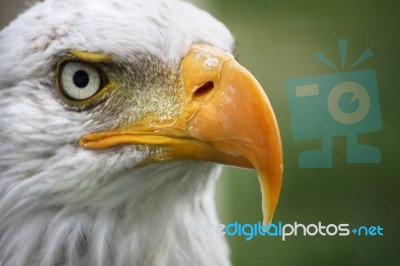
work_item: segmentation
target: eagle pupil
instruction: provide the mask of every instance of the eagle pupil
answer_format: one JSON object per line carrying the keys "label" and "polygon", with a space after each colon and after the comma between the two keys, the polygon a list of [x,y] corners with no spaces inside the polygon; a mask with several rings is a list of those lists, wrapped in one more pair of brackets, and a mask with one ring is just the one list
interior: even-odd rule
{"label": "eagle pupil", "polygon": [[83,88],[87,86],[89,83],[89,76],[86,71],[80,70],[74,74],[73,79],[74,84],[79,88]]}

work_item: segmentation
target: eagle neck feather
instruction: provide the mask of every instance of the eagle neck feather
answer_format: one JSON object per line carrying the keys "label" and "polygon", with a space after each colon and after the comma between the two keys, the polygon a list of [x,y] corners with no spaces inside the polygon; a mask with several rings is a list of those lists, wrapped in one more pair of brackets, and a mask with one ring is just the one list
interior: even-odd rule
{"label": "eagle neck feather", "polygon": [[[206,225],[217,225],[218,221],[215,210],[214,195],[215,182],[221,168],[213,164],[196,162],[181,162],[169,164],[149,166],[140,169],[120,171],[117,176],[108,176],[103,178],[102,184],[96,184],[91,192],[85,186],[66,189],[71,193],[67,198],[64,193],[52,191],[51,197],[42,195],[35,198],[33,194],[16,198],[18,206],[10,207],[8,216],[0,216],[0,262],[4,265],[155,265],[229,265],[229,254],[226,242],[220,235],[198,231]],[[0,209],[7,201],[7,195],[0,198]],[[86,178],[95,178],[89,174]]]}

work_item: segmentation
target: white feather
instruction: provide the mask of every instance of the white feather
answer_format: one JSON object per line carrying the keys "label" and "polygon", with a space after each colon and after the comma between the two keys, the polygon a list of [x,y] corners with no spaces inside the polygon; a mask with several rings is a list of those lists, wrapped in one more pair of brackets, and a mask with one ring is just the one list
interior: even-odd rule
{"label": "white feather", "polygon": [[118,0],[85,1],[71,0],[48,0],[37,4],[21,15],[0,33],[0,266],[35,265],[229,265],[228,249],[224,239],[219,235],[189,234],[191,228],[198,228],[206,224],[218,224],[214,201],[214,186],[221,167],[209,163],[193,162],[180,162],[136,168],[151,152],[143,147],[123,147],[99,152],[82,149],[77,142],[82,135],[100,130],[104,125],[89,112],[77,112],[66,109],[53,91],[54,67],[60,58],[71,48],[90,51],[100,51],[112,54],[115,61],[122,58],[134,64],[137,56],[150,55],[161,59],[172,69],[177,68],[181,59],[192,43],[203,42],[214,45],[225,51],[231,52],[233,40],[228,30],[219,22],[206,13],[187,3],[173,0],[132,1]]}

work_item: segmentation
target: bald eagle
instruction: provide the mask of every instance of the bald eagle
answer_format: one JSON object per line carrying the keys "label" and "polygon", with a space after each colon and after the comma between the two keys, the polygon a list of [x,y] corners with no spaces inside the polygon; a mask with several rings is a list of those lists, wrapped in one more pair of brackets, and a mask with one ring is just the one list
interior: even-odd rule
{"label": "bald eagle", "polygon": [[0,266],[51,265],[229,265],[229,252],[223,236],[215,234],[188,234],[192,227],[218,223],[214,200],[214,186],[223,164],[256,169],[259,175],[263,200],[264,224],[270,223],[279,197],[282,174],[282,153],[278,126],[268,99],[257,80],[231,56],[234,40],[226,27],[211,16],[188,3],[176,0],[103,0],[95,1],[61,0],[45,0],[35,4],[0,31]]}

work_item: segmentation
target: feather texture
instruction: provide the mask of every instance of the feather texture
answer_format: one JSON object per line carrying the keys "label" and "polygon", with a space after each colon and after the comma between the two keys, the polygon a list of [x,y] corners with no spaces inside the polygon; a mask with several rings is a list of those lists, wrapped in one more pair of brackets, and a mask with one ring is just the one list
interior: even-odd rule
{"label": "feather texture", "polygon": [[55,64],[71,49],[110,53],[115,62],[137,64],[139,57],[156,57],[174,72],[192,43],[200,42],[209,43],[231,53],[233,38],[223,25],[208,14],[187,3],[173,0],[132,1],[118,0],[83,1],[73,0],[46,0],[33,6],[0,32],[0,266],[49,265],[229,265],[229,252],[224,239],[218,235],[190,234],[191,230],[207,224],[218,224],[214,201],[214,186],[221,166],[202,162],[179,162],[137,167],[153,151],[141,146],[120,147],[99,152],[79,148],[78,141],[82,135],[106,128],[113,123],[106,117],[100,118],[100,111],[76,111],[68,109],[54,91]]}

